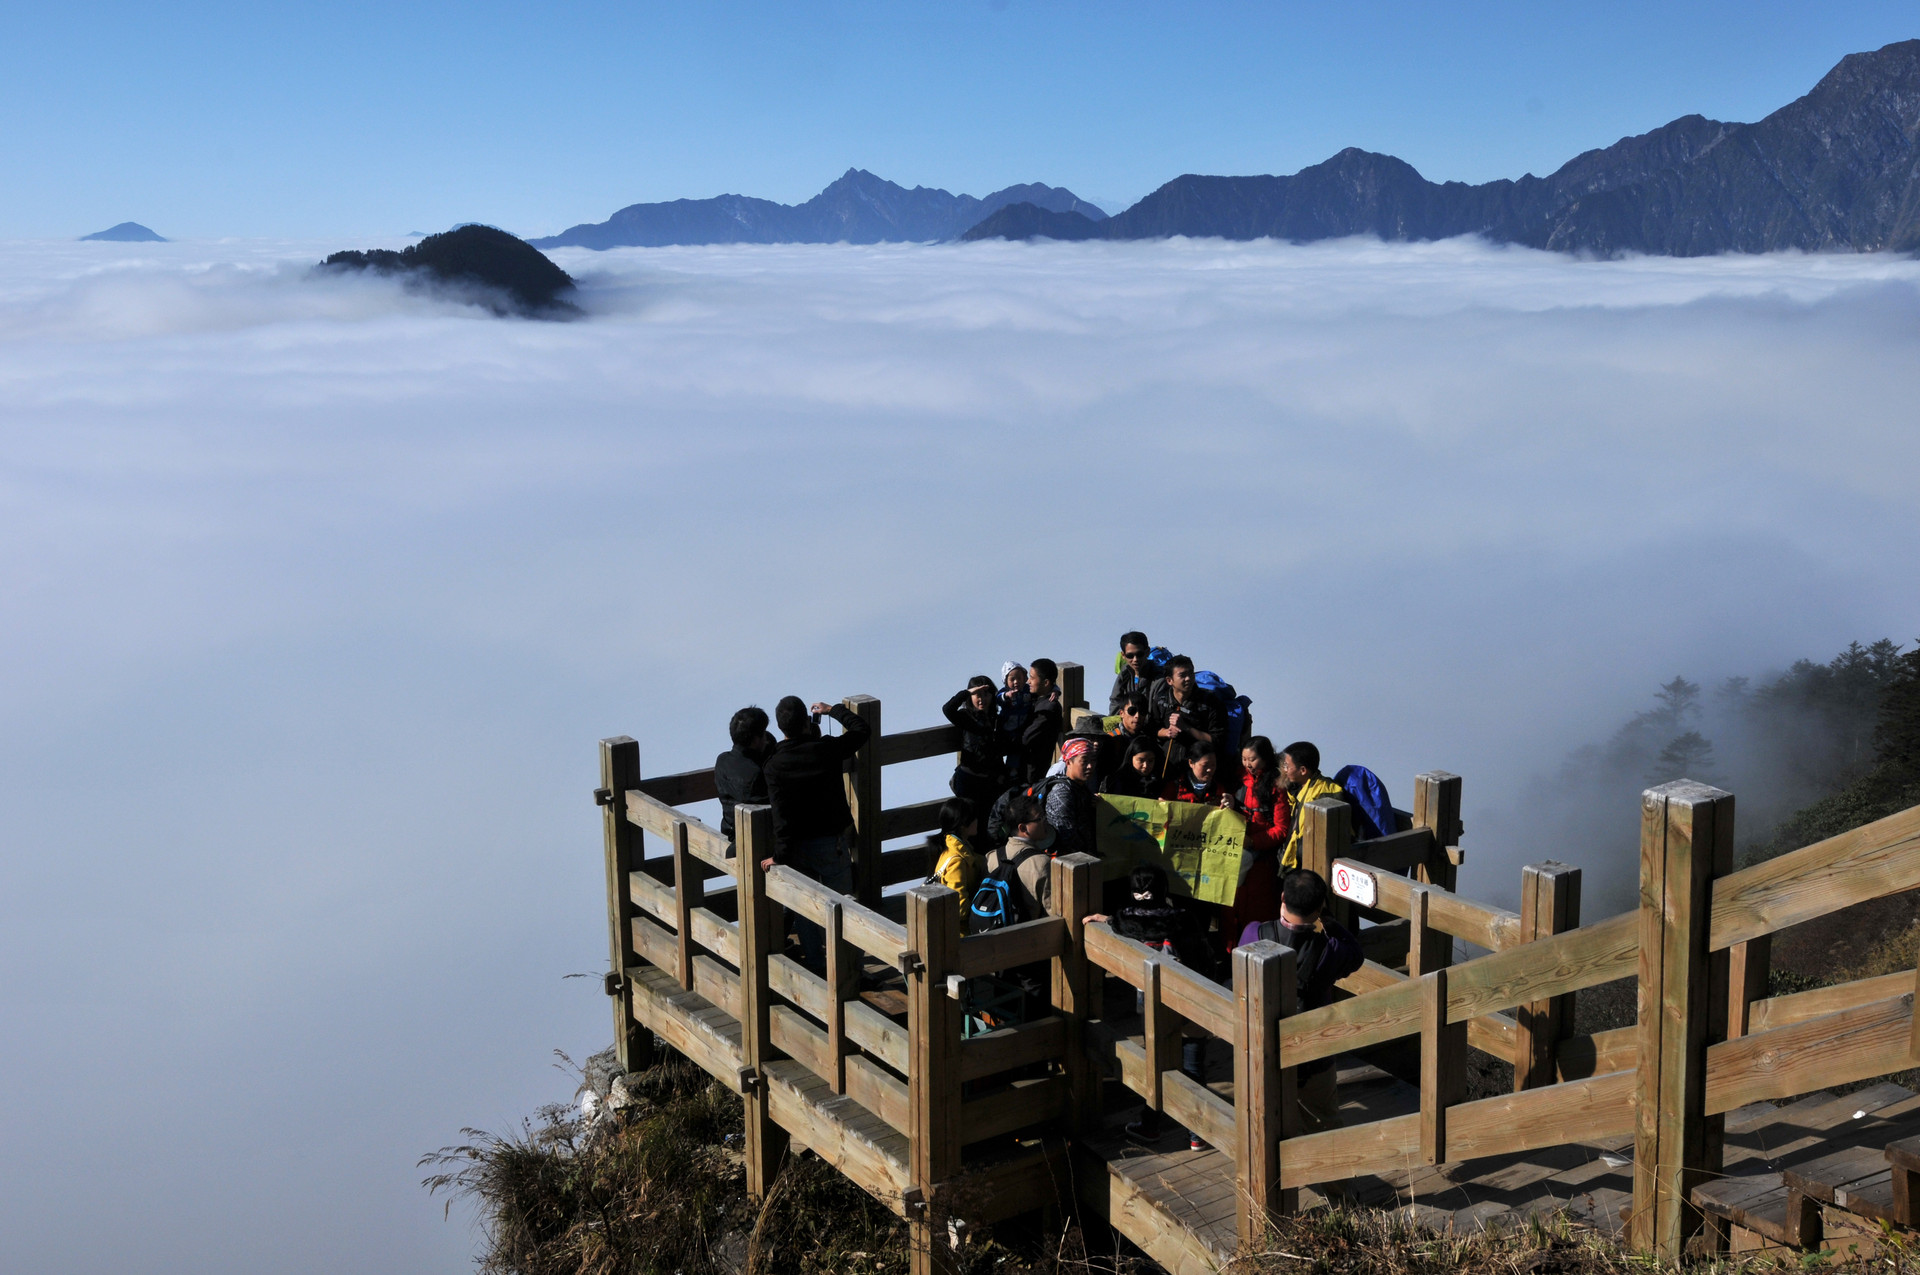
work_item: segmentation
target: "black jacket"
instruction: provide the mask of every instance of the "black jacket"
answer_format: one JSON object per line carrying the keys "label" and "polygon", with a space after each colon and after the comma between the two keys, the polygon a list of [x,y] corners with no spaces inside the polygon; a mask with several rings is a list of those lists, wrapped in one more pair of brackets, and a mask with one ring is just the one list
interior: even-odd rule
{"label": "black jacket", "polygon": [[737,745],[715,759],[714,780],[722,810],[720,830],[730,840],[735,836],[734,809],[737,804],[766,804],[770,799],[761,761],[743,752]]}
{"label": "black jacket", "polygon": [[843,779],[846,763],[868,740],[870,732],[864,720],[843,705],[834,705],[829,713],[845,732],[839,736],[783,740],[763,767],[772,808],[776,847],[774,858],[783,860],[795,841],[842,834],[852,822]]}
{"label": "black jacket", "polygon": [[998,696],[990,700],[988,711],[984,715],[971,707],[968,691],[961,691],[952,696],[943,707],[943,716],[961,732],[959,767],[998,785],[1003,774],[1002,745],[998,732]]}
{"label": "black jacket", "polygon": [[1012,778],[1015,783],[1036,783],[1045,776],[1052,763],[1054,750],[1062,735],[1064,710],[1057,688],[1045,698],[1036,700],[1032,706],[1032,713],[1017,745],[1017,758],[1010,758],[1010,768],[1017,769]]}
{"label": "black jacket", "polygon": [[1162,897],[1144,902],[1131,902],[1113,914],[1111,924],[1114,931],[1124,937],[1152,945],[1169,947],[1180,963],[1207,977],[1214,977],[1212,950],[1203,927],[1195,913],[1178,899]]}
{"label": "black jacket", "polygon": [[1179,741],[1183,744],[1191,739],[1190,730],[1204,731],[1218,743],[1224,726],[1222,714],[1212,695],[1196,686],[1190,687],[1186,703],[1181,705],[1174,699],[1169,683],[1163,678],[1154,683],[1149,695],[1149,732],[1155,734],[1167,725],[1171,714],[1177,709],[1182,713],[1183,731]]}
{"label": "black jacket", "polygon": [[1118,715],[1122,702],[1129,693],[1138,692],[1144,695],[1148,693],[1157,675],[1149,663],[1145,673],[1136,675],[1130,665],[1123,665],[1114,681],[1109,697],[1108,716]]}

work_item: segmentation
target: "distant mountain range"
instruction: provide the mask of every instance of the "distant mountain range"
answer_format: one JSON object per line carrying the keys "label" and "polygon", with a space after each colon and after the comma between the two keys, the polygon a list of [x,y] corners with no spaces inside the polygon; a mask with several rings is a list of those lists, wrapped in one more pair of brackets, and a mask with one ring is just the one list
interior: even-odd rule
{"label": "distant mountain range", "polygon": [[864,170],[852,169],[807,202],[794,206],[740,195],[631,205],[614,213],[606,222],[574,226],[558,235],[529,241],[537,248],[572,246],[592,248],[740,243],[924,242],[953,240],[987,216],[1009,204],[1024,203],[1050,210],[1075,212],[1095,221],[1106,219],[1105,212],[1064,189],[1035,184],[1013,186],[981,198],[921,187],[909,190]]}
{"label": "distant mountain range", "polygon": [[1478,234],[1495,241],[1563,251],[1691,256],[1729,251],[1814,250],[1920,250],[1920,39],[1845,57],[1806,95],[1754,124],[1725,123],[1693,115],[1578,156],[1550,175],[1478,184],[1434,183],[1394,156],[1350,148],[1291,176],[1181,176],[1112,218],[1066,189],[1036,184],[1010,187],[981,199],[920,187],[909,190],[854,168],[806,203],[792,206],[736,195],[628,206],[606,220],[532,242],[539,248],[733,243],[946,241],[956,239],[1146,239],[1179,235],[1244,240],[1267,237],[1300,242],[1360,234],[1405,241]]}
{"label": "distant mountain range", "polygon": [[80,241],[139,242],[168,242],[165,238],[148,228],[138,223],[129,221],[120,223],[105,230],[82,236]]}
{"label": "distant mountain range", "polygon": [[1653,131],[1577,157],[1549,176],[1471,184],[1430,182],[1398,158],[1351,148],[1291,176],[1180,176],[1108,220],[1085,222],[1044,206],[1001,208],[963,238],[1145,239],[1176,235],[1302,241],[1357,235],[1393,240],[1427,240],[1467,234],[1552,250],[1690,256],[1732,251],[1920,249],[1920,39],[1844,57],[1808,94],[1754,124],[1723,123],[1691,114]]}

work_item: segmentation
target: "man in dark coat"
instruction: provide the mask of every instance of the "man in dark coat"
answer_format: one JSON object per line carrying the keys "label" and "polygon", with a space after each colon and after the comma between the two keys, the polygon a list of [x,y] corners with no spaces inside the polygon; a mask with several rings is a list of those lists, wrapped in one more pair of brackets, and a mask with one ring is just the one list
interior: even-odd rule
{"label": "man in dark coat", "polygon": [[[843,895],[852,889],[852,874],[846,835],[852,823],[843,778],[847,763],[868,741],[870,732],[866,723],[848,707],[818,702],[808,706],[795,696],[786,696],[776,705],[775,720],[784,738],[765,763],[764,772],[772,807],[775,848],[770,862],[783,863]],[[825,933],[820,925],[797,915],[794,922],[801,940],[804,965],[817,974],[825,974]],[[838,737],[823,734],[817,721],[820,715],[831,716],[843,729]]]}
{"label": "man in dark coat", "polygon": [[966,688],[954,694],[943,706],[943,716],[960,731],[959,761],[950,781],[950,788],[955,795],[973,801],[983,810],[987,809],[1007,786],[998,725],[998,697],[993,682],[983,674],[971,677]]}
{"label": "man in dark coat", "polygon": [[1058,668],[1054,661],[1042,657],[1029,664],[1029,690],[1032,698],[1031,714],[1018,743],[1017,768],[1011,782],[1025,784],[1039,783],[1051,766],[1054,751],[1064,732],[1064,709],[1057,684]]}
{"label": "man in dark coat", "polygon": [[[1153,685],[1149,693],[1149,728],[1170,755],[1168,759],[1169,773],[1178,773],[1178,767],[1183,764],[1185,746],[1199,740],[1213,742],[1224,727],[1222,715],[1213,697],[1196,684],[1193,660],[1185,655],[1175,655],[1169,663],[1167,674]],[[1230,769],[1237,761],[1237,757],[1222,760]]]}
{"label": "man in dark coat", "polygon": [[1121,637],[1120,644],[1124,663],[1117,674],[1109,695],[1108,716],[1117,715],[1125,698],[1132,693],[1147,694],[1153,682],[1165,672],[1151,661],[1149,641],[1141,631],[1130,631]]}
{"label": "man in dark coat", "polygon": [[[1294,948],[1298,1011],[1303,1012],[1329,1004],[1336,983],[1359,969],[1364,961],[1363,951],[1354,935],[1323,912],[1330,894],[1325,880],[1312,869],[1295,869],[1283,879],[1279,920],[1249,924],[1240,936],[1241,945],[1267,938]],[[1317,1132],[1339,1126],[1334,1058],[1329,1057],[1301,1065],[1297,1072],[1297,1100],[1305,1132]]]}
{"label": "man in dark coat", "polygon": [[714,767],[714,781],[722,811],[720,830],[731,842],[734,836],[734,807],[739,804],[765,804],[770,800],[762,766],[776,743],[768,730],[769,720],[765,711],[757,706],[748,706],[735,713],[728,726],[733,747],[717,756]]}

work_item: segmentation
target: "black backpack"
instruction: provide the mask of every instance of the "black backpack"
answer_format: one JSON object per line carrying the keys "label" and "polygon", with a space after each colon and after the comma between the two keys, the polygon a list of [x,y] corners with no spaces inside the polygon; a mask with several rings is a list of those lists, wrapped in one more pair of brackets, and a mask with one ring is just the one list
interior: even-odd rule
{"label": "black backpack", "polygon": [[1018,796],[1030,796],[1036,799],[1044,812],[1048,795],[1058,785],[1071,782],[1065,774],[1049,776],[1034,784],[1012,786],[995,800],[990,812],[986,828],[987,835],[995,845],[1004,845],[1015,831],[1007,825],[1006,814],[1011,800]]}

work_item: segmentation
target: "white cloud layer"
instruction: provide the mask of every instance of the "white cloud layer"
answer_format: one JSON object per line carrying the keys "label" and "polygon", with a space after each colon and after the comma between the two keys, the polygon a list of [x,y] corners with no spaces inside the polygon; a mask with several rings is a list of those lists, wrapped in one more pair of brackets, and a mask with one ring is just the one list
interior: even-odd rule
{"label": "white cloud layer", "polygon": [[[507,322],[373,280],[307,280],[305,266],[341,244],[0,244],[0,662],[0,803],[9,815],[0,854],[0,1107],[20,1171],[0,1207],[12,1271],[464,1271],[474,1237],[418,1192],[413,1160],[469,1123],[500,1129],[566,1089],[546,1050],[594,1051],[610,1034],[598,985],[559,976],[604,967],[593,742],[631,732],[653,773],[707,762],[742,702],[875,692],[893,729],[928,723],[966,675],[1039,654],[1085,661],[1100,692],[1116,634],[1138,624],[1250,693],[1258,728],[1373,767],[1403,799],[1420,768],[1466,776],[1470,893],[1511,900],[1520,864],[1576,834],[1529,821],[1530,784],[1676,672],[1709,679],[1831,654],[1849,640],[1920,635],[1913,563],[1920,558],[1920,264],[1875,256],[1590,262],[1475,244],[1166,244],[718,248],[557,254],[585,284],[584,322]],[[1621,905],[1626,864],[1588,862],[1588,899]],[[897,797],[931,796],[940,776],[918,767]]]}

